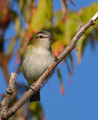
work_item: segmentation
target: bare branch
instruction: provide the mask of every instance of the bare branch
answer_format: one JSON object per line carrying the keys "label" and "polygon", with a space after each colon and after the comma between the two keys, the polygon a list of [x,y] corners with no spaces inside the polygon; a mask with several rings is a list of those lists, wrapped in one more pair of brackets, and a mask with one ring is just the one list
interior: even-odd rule
{"label": "bare branch", "polygon": [[81,36],[85,33],[85,32],[90,26],[94,25],[94,23],[98,18],[98,11],[91,19],[91,20],[82,27],[80,29],[76,34],[73,39],[72,39],[70,43],[58,57],[57,57],[56,61],[53,62],[49,67],[37,81],[34,85],[32,85],[30,89],[26,92],[25,93],[20,100],[16,101],[18,102],[6,112],[3,114],[3,119],[7,119],[12,115],[26,102],[32,95],[36,93],[36,92],[41,86],[45,80],[46,78],[50,73],[51,72],[52,72],[55,67],[56,67],[58,63],[62,61],[67,55],[68,53],[72,51],[72,50],[76,45],[76,44]]}
{"label": "bare branch", "polygon": [[10,102],[12,95],[14,91],[16,78],[17,77],[16,73],[11,73],[11,77],[9,83],[8,90],[7,88],[6,93],[4,98],[0,103],[0,116],[1,116],[8,110],[8,106]]}

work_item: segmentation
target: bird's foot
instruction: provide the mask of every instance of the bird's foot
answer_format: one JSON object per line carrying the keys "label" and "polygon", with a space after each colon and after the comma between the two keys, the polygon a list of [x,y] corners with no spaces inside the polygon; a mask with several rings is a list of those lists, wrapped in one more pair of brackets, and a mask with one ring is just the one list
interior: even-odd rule
{"label": "bird's foot", "polygon": [[34,87],[36,84],[36,82],[33,82],[30,88],[35,92]]}

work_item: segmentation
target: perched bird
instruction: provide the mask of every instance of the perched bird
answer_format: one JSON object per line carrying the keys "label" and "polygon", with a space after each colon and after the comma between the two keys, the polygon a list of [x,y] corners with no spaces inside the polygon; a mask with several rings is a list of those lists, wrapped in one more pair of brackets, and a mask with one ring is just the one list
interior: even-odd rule
{"label": "perched bird", "polygon": [[[35,38],[31,40],[24,52],[23,55],[22,60],[23,58],[22,62],[23,72],[24,76],[28,82],[29,86],[30,85],[35,82],[37,81],[37,80],[49,66],[55,59],[51,48],[52,34],[50,32],[46,31],[40,31],[42,32],[38,32],[35,37]],[[34,94],[31,98],[31,101],[39,101],[40,99],[40,90]]]}

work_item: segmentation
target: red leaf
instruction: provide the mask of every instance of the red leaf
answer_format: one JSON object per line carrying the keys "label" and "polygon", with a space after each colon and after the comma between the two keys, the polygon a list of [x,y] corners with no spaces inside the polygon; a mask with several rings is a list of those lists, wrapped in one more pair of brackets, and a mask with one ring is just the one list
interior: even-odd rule
{"label": "red leaf", "polygon": [[3,10],[4,12],[4,8],[5,10],[7,6],[7,0],[0,0],[0,14]]}
{"label": "red leaf", "polygon": [[65,95],[65,91],[63,86],[61,86],[60,89],[62,95]]}
{"label": "red leaf", "polygon": [[72,4],[73,5],[75,6],[75,4],[73,0],[69,0]]}
{"label": "red leaf", "polygon": [[54,55],[56,58],[59,54],[59,51],[54,51]]}
{"label": "red leaf", "polygon": [[36,34],[38,31],[36,30],[32,30],[32,32]]}
{"label": "red leaf", "polygon": [[27,34],[28,39],[29,39],[33,36],[32,35],[29,31]]}
{"label": "red leaf", "polygon": [[20,56],[19,51],[17,53],[16,64],[19,64],[20,60]]}
{"label": "red leaf", "polygon": [[70,85],[72,81],[73,70],[74,70],[73,66],[72,65],[72,70],[70,71],[69,76],[68,84]]}
{"label": "red leaf", "polygon": [[63,51],[64,47],[63,43],[60,43],[59,48],[59,53],[61,53]]}

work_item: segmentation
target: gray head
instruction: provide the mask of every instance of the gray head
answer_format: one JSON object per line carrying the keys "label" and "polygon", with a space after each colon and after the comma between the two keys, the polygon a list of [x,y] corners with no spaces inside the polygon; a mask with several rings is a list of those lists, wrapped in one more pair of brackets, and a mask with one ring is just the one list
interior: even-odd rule
{"label": "gray head", "polygon": [[52,34],[50,32],[46,31],[41,31],[37,33],[36,36],[36,42],[39,43],[40,47],[42,47],[48,49],[51,47]]}
{"label": "gray head", "polygon": [[50,32],[46,31],[41,31],[37,33],[36,37],[41,39],[42,38],[47,38],[51,39],[52,38],[52,34]]}

